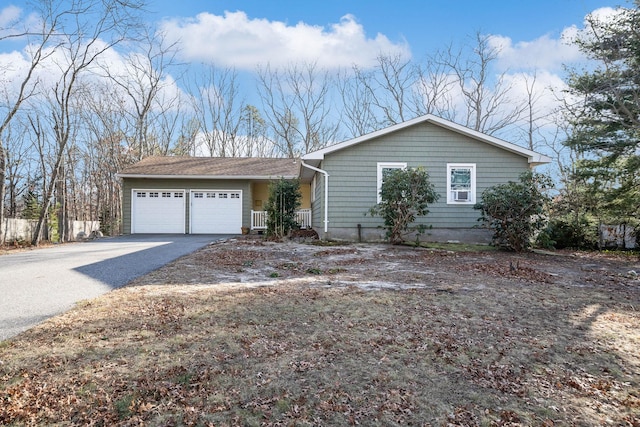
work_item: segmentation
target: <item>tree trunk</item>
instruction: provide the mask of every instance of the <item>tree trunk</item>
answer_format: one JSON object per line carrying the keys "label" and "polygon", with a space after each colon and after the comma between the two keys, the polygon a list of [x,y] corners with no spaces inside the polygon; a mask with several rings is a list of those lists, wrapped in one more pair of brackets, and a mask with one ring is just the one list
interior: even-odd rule
{"label": "tree trunk", "polygon": [[42,230],[48,215],[48,212],[50,205],[51,198],[56,188],[56,183],[62,163],[64,150],[64,146],[57,154],[55,166],[52,171],[52,175],[49,184],[45,193],[43,196],[42,207],[34,233],[32,241],[32,246],[37,246],[41,240]]}
{"label": "tree trunk", "polygon": [[4,244],[5,240],[5,215],[4,202],[6,189],[5,185],[6,165],[6,154],[3,146],[0,140],[0,245]]}

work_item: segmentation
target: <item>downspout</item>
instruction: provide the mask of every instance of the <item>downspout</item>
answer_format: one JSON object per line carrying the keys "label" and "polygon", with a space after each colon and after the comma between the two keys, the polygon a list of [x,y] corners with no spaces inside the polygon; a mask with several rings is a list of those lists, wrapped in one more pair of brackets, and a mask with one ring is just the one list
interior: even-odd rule
{"label": "downspout", "polygon": [[328,231],[328,190],[329,180],[328,182],[329,175],[326,171],[307,164],[303,161],[301,161],[302,166],[312,170],[316,172],[322,173],[324,176],[324,234],[326,235]]}

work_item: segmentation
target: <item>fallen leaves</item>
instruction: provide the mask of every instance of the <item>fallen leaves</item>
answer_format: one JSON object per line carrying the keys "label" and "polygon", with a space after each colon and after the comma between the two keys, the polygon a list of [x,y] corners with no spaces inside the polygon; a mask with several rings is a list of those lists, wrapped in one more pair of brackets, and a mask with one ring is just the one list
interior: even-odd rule
{"label": "fallen leaves", "polygon": [[[624,273],[630,266],[607,258],[606,273],[589,281],[596,267],[584,268],[580,259],[491,253],[457,253],[377,246],[319,247],[240,241],[215,245],[157,271],[134,286],[112,292],[45,323],[0,346],[0,424],[131,425],[492,425],[596,425],[607,423],[636,427],[640,405],[639,344],[640,340],[639,291]],[[218,281],[241,273],[243,277],[267,278],[267,272],[277,271],[282,277],[254,288],[219,286]],[[373,292],[360,285],[376,280],[390,285]],[[166,283],[196,283],[208,286],[170,285]]]}

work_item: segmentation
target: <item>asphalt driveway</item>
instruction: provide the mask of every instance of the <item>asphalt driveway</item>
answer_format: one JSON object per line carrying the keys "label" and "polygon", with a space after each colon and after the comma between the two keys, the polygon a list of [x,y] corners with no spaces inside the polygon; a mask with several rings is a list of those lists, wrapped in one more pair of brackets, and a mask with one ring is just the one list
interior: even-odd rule
{"label": "asphalt driveway", "polygon": [[70,309],[78,301],[94,298],[113,289],[123,286],[132,280],[164,265],[171,261],[205,246],[214,241],[231,237],[220,235],[130,235],[78,243],[72,243],[0,256],[0,341],[12,337],[46,319]]}

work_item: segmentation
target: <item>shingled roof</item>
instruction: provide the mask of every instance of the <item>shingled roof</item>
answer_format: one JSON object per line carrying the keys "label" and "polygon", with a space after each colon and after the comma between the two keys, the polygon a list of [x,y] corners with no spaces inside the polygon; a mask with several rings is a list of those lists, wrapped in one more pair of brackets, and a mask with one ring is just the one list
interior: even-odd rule
{"label": "shingled roof", "polygon": [[118,174],[120,178],[171,178],[180,179],[191,178],[226,179],[270,179],[283,177],[289,179],[298,178],[300,170],[300,159],[282,158],[197,157],[152,156],[144,159],[137,163],[127,167]]}

